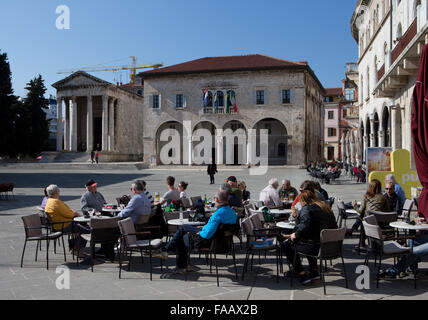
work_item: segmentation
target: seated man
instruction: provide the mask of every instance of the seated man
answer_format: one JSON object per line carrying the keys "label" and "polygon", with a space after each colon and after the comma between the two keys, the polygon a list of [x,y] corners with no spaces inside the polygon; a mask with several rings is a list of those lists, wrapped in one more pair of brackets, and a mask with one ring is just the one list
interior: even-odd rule
{"label": "seated man", "polygon": [[269,181],[269,185],[260,192],[260,195],[259,200],[264,202],[264,206],[271,207],[278,207],[282,206],[282,202],[279,197],[278,191],[277,190],[279,186],[279,181],[275,178],[274,178]]}
{"label": "seated man", "polygon": [[[293,200],[294,201],[298,194],[298,192],[295,188],[291,186],[290,180],[286,179],[284,179],[283,182],[283,184],[279,192],[279,196],[281,200],[282,199]],[[289,195],[291,199],[289,199]]]}
{"label": "seated man", "polygon": [[179,190],[175,188],[175,178],[171,176],[168,176],[166,180],[167,184],[168,191],[164,194],[162,198],[163,198],[162,202],[158,202],[158,201],[154,203],[156,205],[160,203],[161,204],[169,204],[173,201],[179,201],[180,199],[180,192]]}
{"label": "seated man", "polygon": [[128,204],[118,215],[122,219],[129,217],[133,220],[134,224],[137,224],[139,219],[140,215],[151,215],[151,205],[152,205],[150,201],[147,197],[144,192],[144,186],[142,182],[138,181],[134,181],[131,186],[131,190],[134,195],[131,200]]}
{"label": "seated man", "polygon": [[182,225],[168,244],[163,248],[160,255],[163,259],[167,259],[168,255],[168,251],[177,252],[177,258],[176,262],[177,266],[177,272],[181,273],[192,270],[188,270],[188,249],[183,239],[187,233],[194,235],[193,239],[195,247],[205,247],[209,245],[209,241],[215,234],[219,225],[222,224],[228,224],[235,225],[237,218],[236,212],[228,205],[228,193],[224,190],[220,190],[216,192],[215,199],[216,205],[218,209],[214,212],[206,225],[200,230],[199,228],[189,225]]}
{"label": "seated man", "polygon": [[428,256],[428,236],[425,234],[414,239],[410,240],[410,247],[413,247],[413,252],[408,254],[401,258],[395,266],[387,269],[384,273],[381,273],[381,277],[386,275],[390,277],[395,277],[401,273],[413,272],[413,268],[416,267],[418,262],[422,261],[422,259]]}
{"label": "seated man", "polygon": [[[58,186],[54,185],[49,185],[46,189],[49,198],[46,204],[45,211],[49,216],[53,225],[53,229],[56,231],[61,231],[65,233],[90,234],[90,229],[88,226],[77,223],[72,222],[75,217],[80,216],[76,211],[71,210],[69,206],[59,199],[60,195],[60,190]],[[76,255],[80,258],[84,258],[86,255],[83,250],[86,245],[86,240],[79,236],[77,240],[78,242],[78,248],[69,248],[73,251],[74,255]]]}
{"label": "seated man", "polygon": [[395,192],[395,186],[394,182],[390,181],[386,183],[386,184],[384,197],[386,198],[389,205],[389,210],[392,212],[397,212],[399,216],[400,216],[402,212],[402,208],[401,201],[397,194]]}
{"label": "seated man", "polygon": [[327,191],[321,187],[320,183],[317,181],[315,181],[313,186],[315,190],[315,194],[316,194],[318,199],[321,200],[322,200],[319,195],[320,193],[325,201],[329,200],[329,196]]}
{"label": "seated man", "polygon": [[230,207],[243,207],[241,199],[237,197],[235,193],[233,193],[233,191],[229,183],[223,183],[221,187],[221,190],[223,190],[227,192],[228,196],[228,203]]}
{"label": "seated man", "polygon": [[229,176],[226,182],[231,186],[232,190],[232,191],[235,195],[237,197],[241,200],[242,200],[243,196],[241,189],[238,186],[237,180],[235,176]]}
{"label": "seated man", "polygon": [[402,187],[396,182],[395,177],[394,175],[390,174],[388,174],[385,178],[385,185],[389,182],[393,182],[395,186],[395,192],[401,201],[401,206],[403,206],[406,200],[406,196],[404,191]]}
{"label": "seated man", "polygon": [[99,184],[92,179],[91,179],[87,181],[86,185],[86,189],[87,191],[82,195],[81,200],[81,209],[85,214],[94,210],[98,212],[101,212],[103,207],[106,203],[105,199],[101,193],[97,191],[97,184]]}

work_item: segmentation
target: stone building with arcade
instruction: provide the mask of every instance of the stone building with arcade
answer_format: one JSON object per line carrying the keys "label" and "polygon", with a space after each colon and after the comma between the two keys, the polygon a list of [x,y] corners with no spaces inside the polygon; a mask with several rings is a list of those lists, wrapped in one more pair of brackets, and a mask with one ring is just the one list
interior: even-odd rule
{"label": "stone building with arcade", "polygon": [[[102,154],[112,161],[143,161],[150,165],[165,165],[161,154],[179,159],[179,164],[195,164],[194,158],[200,140],[195,135],[196,129],[205,129],[212,134],[210,158],[220,164],[242,165],[255,162],[248,144],[250,133],[256,133],[257,139],[254,155],[267,148],[268,154],[268,163],[274,165],[302,165],[311,161],[323,159],[324,141],[324,88],[306,61],[294,62],[262,55],[261,54],[205,58],[140,73],[138,82],[143,85],[143,94],[137,94],[126,88],[116,86],[83,72],[78,72],[54,84],[57,91],[59,123],[64,123],[64,131],[58,130],[58,150],[65,149],[74,152],[88,152],[93,149],[102,150]],[[167,135],[178,133],[174,150],[165,150],[173,139]],[[259,139],[259,134],[263,128],[268,133],[267,144]],[[223,135],[229,129],[237,135],[229,140]],[[61,122],[62,108],[65,108],[65,120]]]}

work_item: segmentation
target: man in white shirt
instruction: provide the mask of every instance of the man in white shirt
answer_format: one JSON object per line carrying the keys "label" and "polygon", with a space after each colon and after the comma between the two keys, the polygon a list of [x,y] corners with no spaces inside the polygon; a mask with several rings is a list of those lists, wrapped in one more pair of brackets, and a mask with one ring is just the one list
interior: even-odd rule
{"label": "man in white shirt", "polygon": [[279,181],[275,178],[274,178],[269,181],[269,185],[260,192],[260,195],[259,200],[263,202],[265,206],[272,207],[278,207],[282,205],[282,203],[279,197],[278,191],[277,190],[279,186]]}

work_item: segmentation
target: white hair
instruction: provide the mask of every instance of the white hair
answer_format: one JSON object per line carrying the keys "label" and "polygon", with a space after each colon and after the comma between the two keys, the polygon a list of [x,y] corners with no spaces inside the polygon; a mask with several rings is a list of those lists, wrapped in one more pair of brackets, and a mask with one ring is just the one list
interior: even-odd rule
{"label": "white hair", "polygon": [[269,185],[279,184],[278,180],[279,179],[273,178],[269,180]]}
{"label": "white hair", "polygon": [[389,181],[394,182],[395,185],[396,181],[394,175],[390,174],[389,174],[385,176],[385,181]]}
{"label": "white hair", "polygon": [[50,197],[54,196],[60,192],[60,190],[58,186],[56,185],[49,185],[46,189],[46,191],[49,197]]}

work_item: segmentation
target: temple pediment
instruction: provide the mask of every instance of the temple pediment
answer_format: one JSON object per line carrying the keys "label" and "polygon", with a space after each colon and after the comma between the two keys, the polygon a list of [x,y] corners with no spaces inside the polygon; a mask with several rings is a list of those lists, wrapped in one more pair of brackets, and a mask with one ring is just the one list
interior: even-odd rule
{"label": "temple pediment", "polygon": [[65,88],[69,87],[73,87],[96,86],[101,86],[110,85],[110,83],[82,71],[77,71],[79,72],[74,73],[66,78],[55,83],[52,86],[57,89]]}

